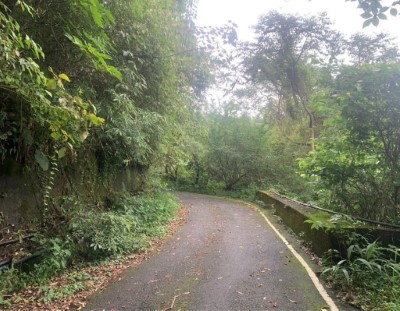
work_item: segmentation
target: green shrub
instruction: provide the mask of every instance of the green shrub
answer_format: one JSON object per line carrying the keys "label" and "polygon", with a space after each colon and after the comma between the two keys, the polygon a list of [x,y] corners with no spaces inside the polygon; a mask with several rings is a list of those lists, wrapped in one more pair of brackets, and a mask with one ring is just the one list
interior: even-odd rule
{"label": "green shrub", "polygon": [[163,224],[172,220],[176,211],[178,210],[179,206],[174,196],[168,193],[157,193],[151,196],[143,194],[139,196],[132,196],[128,194],[121,194],[119,198],[115,198],[111,205],[111,209],[120,213],[132,216],[136,218],[138,223],[137,227],[144,226],[149,226]]}
{"label": "green shrub", "polygon": [[33,269],[27,273],[27,280],[32,280],[31,284],[36,283],[41,283],[47,280],[66,269],[67,266],[72,257],[73,251],[73,247],[71,239],[67,238],[55,237],[47,238],[42,236],[38,236],[34,239],[41,245],[44,250],[43,255],[43,260],[39,264],[35,264]]}
{"label": "green shrub", "polygon": [[91,212],[80,213],[75,216],[70,223],[70,232],[71,236],[76,242],[79,255],[92,259],[102,258],[110,256],[120,255],[132,251],[140,250],[143,246],[143,237],[138,237],[133,234],[135,226],[137,225],[137,219],[132,216],[118,214],[114,212],[110,212],[90,211]]}
{"label": "green shrub", "polygon": [[62,289],[55,290],[45,285],[50,278],[66,270],[73,260],[84,259],[86,263],[100,260],[125,254],[144,250],[150,246],[152,237],[160,236],[165,232],[167,223],[171,222],[180,206],[172,194],[162,193],[157,193],[152,196],[145,195],[135,196],[124,193],[113,198],[108,205],[108,210],[78,206],[74,210],[70,210],[70,221],[66,226],[58,228],[59,237],[46,237],[38,234],[34,239],[43,249],[41,263],[25,265],[22,270],[10,269],[0,271],[0,306],[7,306],[7,301],[3,297],[28,285],[36,284],[41,285],[43,296],[42,301],[44,302],[68,296],[85,288],[85,283],[78,280],[72,280],[71,284]]}
{"label": "green shrub", "polygon": [[19,275],[18,270],[14,269],[8,269],[0,271],[0,306],[8,306],[7,300],[4,299],[4,295],[8,294],[10,291],[17,290],[25,286],[25,282],[21,279]]}
{"label": "green shrub", "polygon": [[149,197],[144,195],[136,197],[127,198],[127,208],[124,212],[128,215],[132,215],[138,218],[140,224],[142,228],[147,227],[162,225],[172,220],[176,211],[178,210],[179,206],[172,194],[159,193],[153,197]]}
{"label": "green shrub", "polygon": [[110,256],[115,256],[131,252],[143,250],[148,247],[150,242],[149,237],[159,236],[164,233],[164,225],[173,219],[179,205],[171,194],[159,193],[152,196],[132,196],[128,194],[122,194],[113,198],[109,203],[110,211],[101,211],[79,212],[72,220],[69,225],[71,237],[77,242],[79,254],[85,257],[94,258],[102,258]]}
{"label": "green shrub", "polygon": [[72,247],[70,239],[62,239],[59,237],[47,238],[37,234],[33,239],[43,248],[42,259],[39,263],[31,265],[26,264],[17,268],[6,269],[0,272],[0,305],[7,305],[7,301],[3,299],[4,295],[14,291],[16,291],[26,286],[36,284],[43,284],[52,277],[65,270],[72,256]]}

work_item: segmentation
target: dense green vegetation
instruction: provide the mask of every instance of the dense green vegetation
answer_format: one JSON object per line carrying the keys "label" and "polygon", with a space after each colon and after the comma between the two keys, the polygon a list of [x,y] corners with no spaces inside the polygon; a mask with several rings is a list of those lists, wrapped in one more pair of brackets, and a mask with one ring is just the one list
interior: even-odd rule
{"label": "dense green vegetation", "polygon": [[336,289],[340,290],[345,300],[362,308],[362,310],[397,310],[400,304],[400,284],[399,249],[393,246],[387,247],[383,247],[376,242],[369,242],[364,237],[354,236],[347,243],[347,256],[343,258],[333,251],[327,257],[324,264],[329,267],[323,271],[323,276],[334,285]]}
{"label": "dense green vegetation", "polygon": [[204,165],[197,164],[207,176],[202,179],[187,177],[199,173],[191,171],[192,162],[188,161],[185,172],[181,173],[182,181],[196,185],[201,180],[210,184],[220,183],[225,190],[239,189],[254,184],[260,187],[271,187],[283,192],[292,194],[335,210],[380,221],[398,222],[399,212],[399,182],[400,148],[398,89],[400,68],[398,64],[399,52],[387,35],[381,34],[371,37],[360,34],[347,38],[332,29],[330,22],[325,15],[308,18],[281,15],[275,11],[261,18],[256,27],[257,41],[252,43],[244,42],[238,45],[236,67],[230,69],[233,77],[240,71],[247,82],[240,77],[225,87],[231,91],[225,102],[213,112],[203,115],[209,136],[202,139],[204,148],[202,157]]}
{"label": "dense green vegetation", "polygon": [[337,214],[329,218],[329,214],[325,214],[321,219],[321,216],[313,217],[306,221],[311,224],[311,229],[317,231],[324,230],[329,234],[341,237],[339,241],[338,249],[331,249],[324,255],[323,264],[325,268],[320,277],[327,282],[338,291],[338,295],[343,300],[358,307],[362,310],[398,310],[400,301],[400,265],[399,260],[400,250],[398,246],[390,245],[383,246],[379,240],[373,241],[372,237],[362,235],[351,230],[358,226],[365,226],[365,223],[359,221],[355,222],[351,217]]}
{"label": "dense green vegetation", "polygon": [[[10,269],[4,270],[0,273],[0,305],[8,306],[8,301],[2,296],[30,285],[45,284],[51,278],[60,273],[65,272],[67,267],[78,264],[83,265],[99,263],[108,259],[145,250],[151,245],[153,239],[162,237],[166,230],[168,223],[173,220],[180,207],[172,194],[158,193],[152,196],[143,195],[134,197],[128,194],[120,195],[110,202],[108,210],[101,210],[94,206],[90,208],[86,205],[82,205],[79,201],[69,202],[69,209],[73,208],[69,222],[59,226],[56,232],[52,231],[45,234],[35,234],[34,241],[43,248],[41,260],[33,264],[18,265]],[[46,299],[46,295],[44,295],[38,299]],[[49,299],[57,299],[57,296]]]}
{"label": "dense green vegetation", "polygon": [[[273,12],[260,18],[256,27],[257,41],[252,43],[245,42],[238,44],[232,55],[237,57],[237,62],[220,59],[230,77],[222,80],[226,88],[224,102],[203,116],[209,135],[202,139],[202,158],[196,158],[196,167],[190,159],[181,169],[179,183],[190,189],[220,194],[222,189],[243,197],[260,187],[267,188],[302,199],[339,212],[385,222],[399,224],[400,209],[399,198],[400,133],[398,92],[400,82],[399,51],[386,34],[371,36],[357,34],[347,38],[332,29],[329,21],[324,15],[308,18],[288,16]],[[324,262],[329,267],[324,274],[334,286],[345,293],[343,298],[367,310],[397,310],[399,306],[399,246],[385,247],[359,236],[357,240],[350,236],[346,242],[347,257],[343,258],[336,254]]]}
{"label": "dense green vegetation", "polygon": [[[162,194],[163,186],[157,177],[157,169],[163,167],[173,146],[182,144],[184,130],[194,124],[194,108],[209,80],[208,58],[197,47],[192,18],[190,1],[170,1],[126,0],[107,2],[97,0],[55,1],[0,1],[0,164],[2,176],[16,176],[33,185],[31,195],[37,198],[39,210],[29,215],[18,232],[1,217],[1,235],[9,238],[9,229],[16,238],[23,236],[25,227],[37,231],[30,245],[42,252],[41,263],[1,271],[0,297],[27,284],[42,283],[71,265],[83,261],[96,261],[147,249],[154,237],[159,237],[165,230],[165,225],[174,218],[179,206],[171,195]],[[29,254],[28,245],[22,245],[22,250],[12,254],[15,262]],[[8,196],[2,189],[1,198]]]}
{"label": "dense green vegetation", "polygon": [[[152,238],[162,233],[165,224],[172,219],[178,207],[171,197],[161,193],[165,182],[177,189],[251,197],[257,188],[267,188],[349,214],[386,222],[400,224],[400,52],[387,35],[368,36],[357,34],[347,38],[333,29],[326,15],[303,18],[272,12],[260,17],[255,29],[255,42],[238,42],[233,23],[219,29],[199,29],[194,25],[195,5],[193,1],[122,0],[0,1],[0,173],[6,175],[17,173],[37,186],[34,191],[40,202],[34,226],[38,232],[36,243],[46,249],[44,262],[27,271],[8,270],[0,275],[0,295],[24,285],[43,281],[76,261],[113,257],[145,249]],[[350,268],[359,273],[364,260],[355,260],[352,251],[351,256],[331,270],[331,278],[361,290],[358,280],[372,279],[375,272],[393,268],[397,259],[372,265],[366,275],[350,277]],[[398,3],[386,8],[375,1],[359,1],[367,24],[377,25],[387,12],[396,16]],[[224,95],[218,103],[205,100],[205,92],[213,81]],[[398,255],[396,250],[377,248],[373,257],[365,258],[375,263],[379,253]],[[366,244],[351,248],[364,256]],[[393,293],[392,302],[398,304],[398,293]],[[375,282],[387,283],[386,275]],[[345,264],[350,267],[338,277]]]}

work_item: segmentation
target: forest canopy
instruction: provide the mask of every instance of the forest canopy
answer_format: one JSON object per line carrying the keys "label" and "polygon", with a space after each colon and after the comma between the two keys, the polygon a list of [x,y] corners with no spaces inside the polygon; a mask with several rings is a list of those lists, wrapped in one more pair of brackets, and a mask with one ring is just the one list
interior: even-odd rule
{"label": "forest canopy", "polygon": [[[99,176],[111,186],[120,172],[130,166],[140,178],[136,180],[135,191],[143,191],[157,179],[164,179],[176,186],[208,191],[213,189],[238,190],[247,188],[265,187],[296,195],[334,209],[379,220],[397,221],[399,215],[400,139],[398,120],[399,51],[387,34],[345,36],[332,28],[332,24],[326,15],[302,17],[272,12],[260,17],[255,27],[256,40],[252,42],[238,42],[234,22],[220,28],[201,28],[194,25],[195,3],[183,1],[78,1],[50,1],[2,1],[0,13],[1,27],[0,119],[0,151],[3,162],[12,160],[34,170],[41,181],[44,205],[57,208],[51,192],[56,179],[72,174],[69,168],[74,163],[87,169],[95,161],[96,170],[88,169],[93,184]],[[207,104],[203,94],[214,81],[225,95],[223,101],[215,106]],[[382,19],[371,0],[368,9],[366,4],[359,4],[367,13]]]}

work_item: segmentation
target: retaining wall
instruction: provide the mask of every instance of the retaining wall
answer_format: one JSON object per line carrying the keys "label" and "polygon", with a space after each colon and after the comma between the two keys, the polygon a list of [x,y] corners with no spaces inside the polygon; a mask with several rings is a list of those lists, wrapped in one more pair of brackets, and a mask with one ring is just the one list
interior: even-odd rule
{"label": "retaining wall", "polygon": [[[51,198],[59,198],[64,196],[73,195],[79,197],[81,202],[91,204],[96,204],[104,201],[111,194],[115,191],[119,191],[124,190],[134,192],[140,190],[143,185],[145,172],[135,167],[125,167],[117,169],[112,173],[102,173],[99,164],[94,153],[87,152],[77,156],[74,160],[68,162],[66,158],[59,165],[59,171],[51,188],[50,193]],[[49,171],[45,172],[33,169],[31,164],[30,169],[11,159],[6,159],[0,162],[0,227],[5,223],[8,224],[18,225],[26,223],[33,223],[41,218],[43,206],[43,186],[40,181],[39,174],[49,175]]]}
{"label": "retaining wall", "polygon": [[331,248],[338,249],[341,253],[345,254],[346,250],[342,246],[340,242],[347,233],[354,232],[370,237],[370,241],[378,240],[385,245],[393,245],[400,246],[400,230],[388,229],[380,227],[366,226],[347,228],[343,229],[345,233],[341,234],[334,231],[327,232],[323,230],[311,229],[311,224],[304,221],[312,219],[313,214],[326,214],[326,218],[330,218],[331,214],[319,211],[282,197],[276,194],[265,191],[258,191],[257,194],[258,199],[264,202],[267,206],[275,210],[275,214],[281,218],[284,223],[303,239],[311,244],[311,248],[317,255],[321,256]]}

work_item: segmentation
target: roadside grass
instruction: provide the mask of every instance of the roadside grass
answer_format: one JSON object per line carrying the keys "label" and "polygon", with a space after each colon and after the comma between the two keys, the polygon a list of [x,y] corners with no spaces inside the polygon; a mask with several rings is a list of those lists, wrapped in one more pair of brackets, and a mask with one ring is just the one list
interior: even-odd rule
{"label": "roadside grass", "polygon": [[[132,196],[126,193],[121,193],[112,198],[105,207],[89,207],[76,204],[75,208],[68,210],[67,221],[62,227],[58,228],[57,235],[47,236],[38,234],[33,238],[45,251],[40,261],[0,271],[0,307],[10,308],[15,305],[34,302],[34,305],[40,309],[42,304],[47,304],[52,301],[62,300],[88,290],[96,285],[103,276],[107,277],[107,272],[100,267],[107,265],[112,271],[120,266],[127,266],[132,260],[136,262],[140,256],[130,254],[144,253],[168,231],[169,225],[176,217],[180,209],[180,205],[172,194],[160,192],[153,195]],[[98,267],[104,274],[94,273],[94,276],[84,271]]]}
{"label": "roadside grass", "polygon": [[325,269],[321,276],[332,285],[332,287],[339,291],[341,297],[347,302],[358,307],[362,310],[375,311],[389,311],[400,310],[400,248],[392,245],[385,247],[379,244],[377,241],[371,242],[366,238],[358,234],[353,234],[346,239],[346,252],[345,256],[341,255],[338,250],[331,250],[324,256],[323,263]]}

